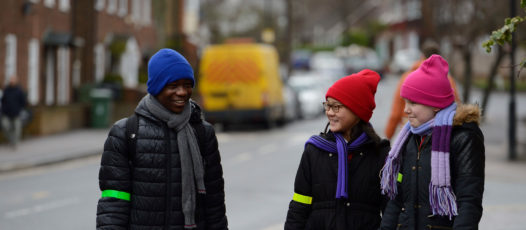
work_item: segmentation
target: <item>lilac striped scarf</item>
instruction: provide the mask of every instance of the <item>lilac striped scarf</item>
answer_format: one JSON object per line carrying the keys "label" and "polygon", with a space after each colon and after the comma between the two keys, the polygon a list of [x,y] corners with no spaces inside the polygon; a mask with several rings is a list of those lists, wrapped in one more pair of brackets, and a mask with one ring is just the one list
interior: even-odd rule
{"label": "lilac striped scarf", "polygon": [[434,215],[449,216],[450,219],[458,214],[455,194],[451,187],[450,166],[449,162],[450,148],[450,143],[453,120],[457,107],[456,103],[452,103],[451,105],[441,110],[436,114],[435,118],[420,126],[414,129],[407,122],[399,133],[390,151],[385,164],[382,170],[381,186],[382,194],[387,195],[390,199],[394,199],[397,193],[397,178],[400,168],[399,154],[402,146],[406,142],[409,132],[420,135],[424,134],[432,129],[431,173],[431,181],[429,185],[429,196],[431,209]]}
{"label": "lilac striped scarf", "polygon": [[348,167],[347,160],[349,151],[353,151],[358,149],[362,144],[366,142],[369,138],[364,132],[356,139],[352,143],[348,144],[340,133],[334,133],[335,139],[336,137],[336,142],[329,141],[319,136],[315,135],[308,139],[305,145],[312,144],[317,147],[321,149],[329,152],[338,154],[338,172],[337,183],[336,198],[348,198],[348,187],[347,183]]}

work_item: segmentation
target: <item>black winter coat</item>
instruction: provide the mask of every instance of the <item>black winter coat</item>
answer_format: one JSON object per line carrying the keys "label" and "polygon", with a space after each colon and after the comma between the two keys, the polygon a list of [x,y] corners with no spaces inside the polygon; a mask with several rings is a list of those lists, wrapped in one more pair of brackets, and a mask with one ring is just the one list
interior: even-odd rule
{"label": "black winter coat", "polygon": [[[136,153],[129,160],[128,155],[129,147],[125,136],[126,124],[126,118],[119,121],[112,127],[104,146],[99,175],[99,183],[101,191],[108,190],[122,191],[131,194],[130,201],[105,196],[99,200],[97,210],[97,229],[173,229],[184,229],[184,218],[182,210],[181,197],[182,193],[181,184],[181,163],[177,145],[177,134],[173,129],[169,129],[165,122],[160,121],[145,109],[139,107],[138,114],[139,125],[137,135]],[[197,229],[227,229],[227,219],[225,213],[224,181],[217,140],[213,127],[208,123],[202,120],[200,108],[194,103],[190,122],[193,127],[200,122],[204,127],[204,136],[197,137],[204,163],[205,175],[204,179],[207,195],[197,195],[195,220],[197,225]]]}
{"label": "black winter coat", "polygon": [[[320,149],[311,144],[306,145],[297,173],[294,186],[294,193],[312,197],[312,204],[301,203],[294,200],[290,202],[285,226],[285,230],[329,230],[378,229],[381,220],[380,214],[384,207],[386,200],[380,193],[380,185],[379,174],[389,150],[389,143],[386,139],[378,143],[368,140],[359,150],[349,153],[353,155],[348,166],[348,199],[335,199],[336,193],[338,165],[338,153],[331,153]],[[333,133],[329,133],[321,136],[329,140],[335,141]]]}
{"label": "black winter coat", "polygon": [[19,116],[21,111],[26,105],[26,96],[23,90],[18,86],[7,86],[3,92],[1,100],[1,109],[2,115],[4,115],[10,118],[14,118]]}
{"label": "black winter coat", "polygon": [[425,138],[421,148],[420,154],[418,154],[418,146],[421,141],[420,136],[411,134],[402,148],[400,154],[402,162],[400,172],[403,176],[402,181],[398,183],[398,193],[395,199],[388,202],[382,221],[381,230],[399,230],[450,229],[460,230],[477,229],[482,215],[482,200],[484,188],[484,170],[485,160],[484,137],[477,124],[479,117],[479,109],[473,106],[459,105],[454,121],[450,150],[450,172],[453,191],[456,196],[458,215],[450,220],[448,216],[433,216],[430,208],[429,193],[429,185],[431,178],[431,134]]}

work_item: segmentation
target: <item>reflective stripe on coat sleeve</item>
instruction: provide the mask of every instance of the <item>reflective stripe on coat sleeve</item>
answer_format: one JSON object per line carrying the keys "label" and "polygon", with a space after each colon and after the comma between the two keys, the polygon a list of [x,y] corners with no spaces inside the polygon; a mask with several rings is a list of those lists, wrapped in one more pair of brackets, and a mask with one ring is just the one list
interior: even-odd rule
{"label": "reflective stripe on coat sleeve", "polygon": [[121,191],[113,190],[106,190],[102,191],[102,197],[111,197],[128,201],[130,201],[130,197],[131,197],[130,193],[125,192]]}
{"label": "reflective stripe on coat sleeve", "polygon": [[298,203],[308,204],[308,205],[312,204],[312,197],[303,195],[296,193],[294,193],[293,197],[293,201],[300,202]]}

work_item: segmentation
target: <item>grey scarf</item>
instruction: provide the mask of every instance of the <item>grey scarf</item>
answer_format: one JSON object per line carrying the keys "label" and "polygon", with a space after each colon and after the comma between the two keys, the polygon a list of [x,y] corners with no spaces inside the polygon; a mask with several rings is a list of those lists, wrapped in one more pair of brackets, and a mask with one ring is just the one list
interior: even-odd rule
{"label": "grey scarf", "polygon": [[190,102],[186,104],[183,111],[179,114],[174,113],[165,108],[154,96],[147,94],[141,101],[152,114],[157,118],[167,123],[168,127],[174,129],[177,134],[177,140],[178,148],[181,160],[182,182],[182,207],[185,220],[185,229],[192,229],[196,228],[195,219],[196,195],[196,184],[198,194],[206,194],[204,183],[204,171],[202,159],[195,133],[189,122],[191,114],[191,107]]}

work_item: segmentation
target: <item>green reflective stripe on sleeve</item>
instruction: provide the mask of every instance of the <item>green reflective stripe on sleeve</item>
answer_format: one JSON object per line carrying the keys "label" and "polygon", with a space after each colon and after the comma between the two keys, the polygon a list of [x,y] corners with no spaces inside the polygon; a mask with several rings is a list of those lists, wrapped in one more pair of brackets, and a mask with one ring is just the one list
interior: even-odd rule
{"label": "green reflective stripe on sleeve", "polygon": [[402,181],[403,175],[400,173],[398,173],[398,176],[397,181],[401,183]]}
{"label": "green reflective stripe on sleeve", "polygon": [[128,201],[130,201],[130,193],[114,190],[106,190],[102,191],[102,197],[111,197]]}
{"label": "green reflective stripe on sleeve", "polygon": [[308,205],[312,204],[312,197],[306,196],[300,194],[294,193],[293,198],[294,201],[305,204],[310,204]]}

